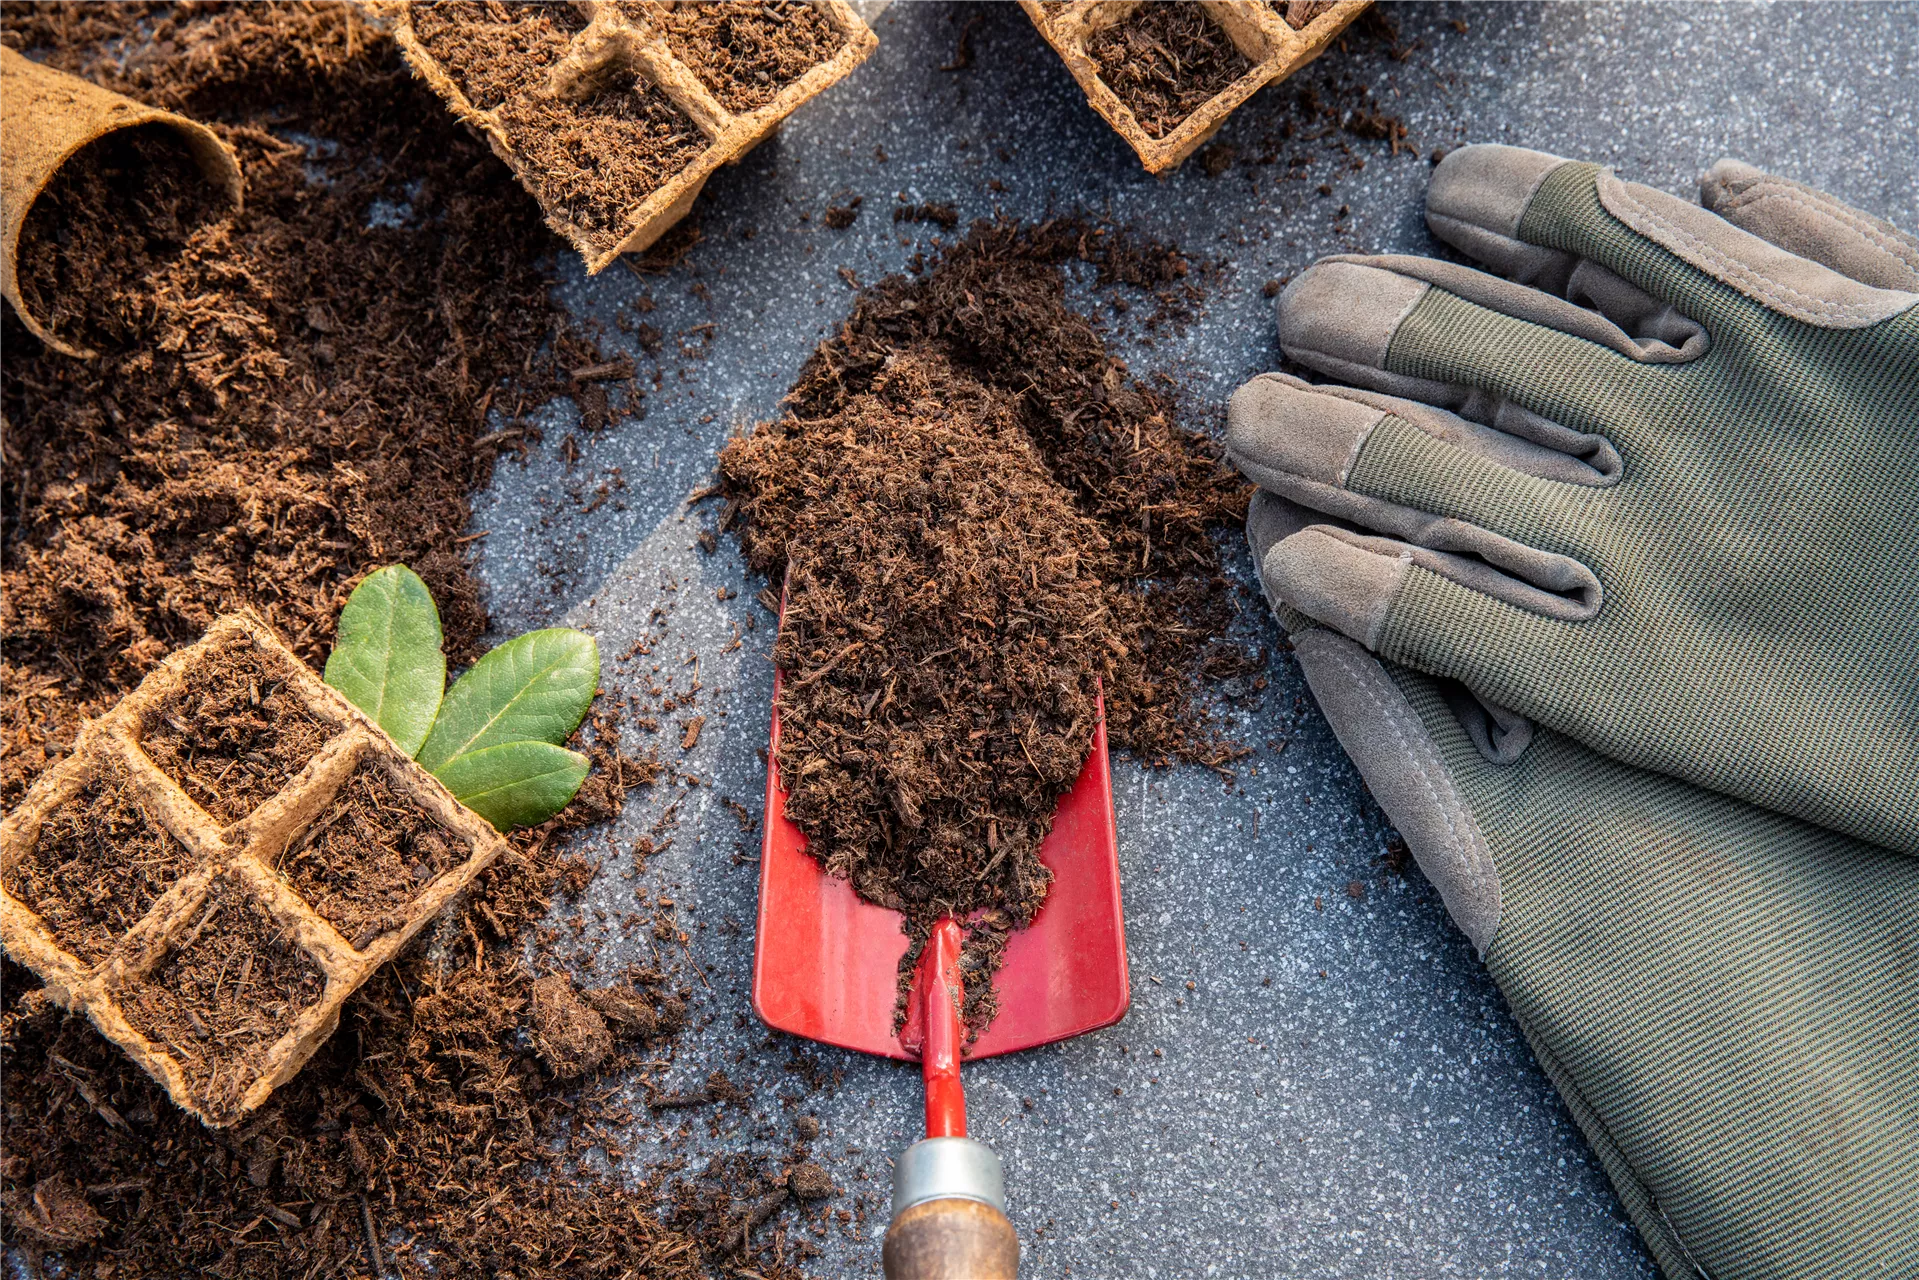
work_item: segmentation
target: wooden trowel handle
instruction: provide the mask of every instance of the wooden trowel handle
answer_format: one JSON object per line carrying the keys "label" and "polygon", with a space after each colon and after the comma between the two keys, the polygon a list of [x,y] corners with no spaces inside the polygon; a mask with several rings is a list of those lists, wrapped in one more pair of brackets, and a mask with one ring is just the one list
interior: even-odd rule
{"label": "wooden trowel handle", "polygon": [[1016,1280],[1019,1254],[1017,1235],[1007,1217],[999,1209],[978,1200],[945,1197],[908,1206],[893,1219],[883,1245],[883,1263],[886,1280]]}

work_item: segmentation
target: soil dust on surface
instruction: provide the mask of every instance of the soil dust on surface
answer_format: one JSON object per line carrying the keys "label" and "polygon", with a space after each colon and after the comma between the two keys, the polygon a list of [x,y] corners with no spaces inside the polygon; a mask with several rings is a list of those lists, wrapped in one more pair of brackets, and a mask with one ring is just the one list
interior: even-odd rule
{"label": "soil dust on surface", "polygon": [[[31,57],[211,125],[238,154],[247,183],[246,209],[194,227],[177,255],[165,210],[99,255],[145,272],[142,284],[97,292],[94,321],[125,339],[85,363],[47,351],[6,314],[0,617],[0,805],[11,808],[44,769],[70,752],[76,732],[222,613],[252,607],[317,669],[347,595],[366,570],[402,560],[423,576],[439,604],[451,661],[471,662],[487,625],[470,565],[469,496],[485,487],[497,454],[538,435],[524,410],[576,386],[568,371],[605,362],[550,300],[547,261],[564,249],[509,171],[412,76],[391,40],[348,5],[4,4],[0,39]],[[563,1082],[535,1048],[528,956],[546,957],[563,935],[544,922],[563,880],[559,836],[619,813],[626,788],[650,784],[658,765],[620,753],[617,721],[598,710],[576,742],[594,768],[573,806],[542,828],[522,833],[427,942],[382,969],[344,1008],[340,1028],[260,1110],[218,1133],[204,1128],[85,1020],[61,1014],[28,971],[7,961],[0,987],[0,1067],[6,1078],[0,1194],[9,1246],[27,1267],[110,1280],[189,1273],[239,1280],[310,1280],[321,1275],[698,1277],[721,1265],[788,1280],[805,1248],[782,1229],[742,1230],[745,1217],[803,1156],[804,1146],[755,1145],[713,1170],[670,1167],[614,1178],[619,1131],[648,1121],[603,1080],[650,1079],[686,1024],[683,987],[667,968],[610,974],[582,995],[606,1023],[613,1047],[596,1069]],[[127,830],[135,854],[149,825],[105,791],[67,817],[91,831]],[[117,902],[149,901],[170,877],[142,855],[135,869],[106,868]],[[244,760],[241,735],[218,744],[174,743],[171,762],[191,772]],[[199,1049],[189,1020],[185,1038],[157,992],[146,1025]],[[224,1072],[265,1030],[244,1024],[209,1069]],[[204,937],[168,962],[166,981],[194,981]],[[288,1015],[306,994],[299,963],[279,975]],[[48,849],[90,865],[99,855],[50,830]],[[254,714],[251,682],[230,708],[242,722]],[[92,937],[103,947],[123,921],[102,916]]]}
{"label": "soil dust on surface", "polygon": [[1226,31],[1210,18],[1200,5],[1173,0],[1147,0],[1129,18],[1090,37],[1085,52],[1100,66],[1100,76],[1133,113],[1143,130],[1154,138],[1165,137],[1202,105],[1254,69],[1254,65],[1233,43]]}
{"label": "soil dust on surface", "polygon": [[1214,536],[1242,519],[1248,492],[1206,436],[1179,425],[1168,389],[1132,379],[1091,320],[1067,306],[1065,263],[1089,262],[1100,279],[1157,287],[1177,299],[1193,267],[1176,249],[1068,218],[1033,227],[982,222],[919,277],[891,276],[862,293],[845,327],[816,350],[788,398],[789,413],[726,446],[721,474],[744,525],[742,540],[751,566],[786,585],[786,607],[774,658],[782,673],[780,770],[789,816],[808,836],[812,853],[871,901],[907,913],[911,935],[942,915],[986,912],[968,938],[968,951],[998,955],[1006,929],[1031,922],[1051,879],[1037,855],[1059,798],[1076,780],[1092,741],[1102,688],[1111,745],[1154,762],[1175,758],[1220,765],[1234,750],[1209,729],[1199,701],[1203,678],[1249,672],[1260,660],[1224,638],[1232,609]]}

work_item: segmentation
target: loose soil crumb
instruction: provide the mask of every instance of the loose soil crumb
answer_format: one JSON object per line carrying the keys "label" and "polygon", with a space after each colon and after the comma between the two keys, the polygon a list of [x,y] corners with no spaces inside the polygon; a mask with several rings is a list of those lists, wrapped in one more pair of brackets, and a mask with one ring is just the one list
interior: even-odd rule
{"label": "loose soil crumb", "polygon": [[235,823],[279,791],[305,765],[325,742],[329,731],[289,690],[285,673],[268,664],[246,636],[233,636],[220,648],[211,650],[186,673],[181,689],[148,714],[141,728],[141,746],[147,756],[216,821]]}
{"label": "loose soil crumb", "polygon": [[5,871],[6,890],[36,913],[64,948],[89,966],[105,958],[114,945],[195,862],[178,841],[147,814],[118,765],[88,784],[45,819],[33,849]]}
{"label": "loose soil crumb", "polygon": [[548,93],[548,74],[566,51],[568,37],[585,24],[569,5],[538,0],[436,0],[412,10],[413,27],[423,47],[441,63],[474,104],[497,110],[540,204],[579,229],[597,250],[609,250],[625,239],[632,210],[706,149],[707,140],[693,121],[645,77],[630,69],[613,71],[571,100]]}
{"label": "loose soil crumb", "polygon": [[330,807],[280,856],[278,868],[294,889],[359,951],[406,921],[408,904],[438,876],[463,864],[470,851],[462,840],[443,829],[397,789],[384,766],[363,761],[345,781]]}
{"label": "loose soil crumb", "polygon": [[236,1117],[243,1093],[259,1076],[267,1050],[289,1030],[297,1017],[320,1000],[324,986],[324,972],[232,877],[223,875],[212,884],[202,916],[150,974],[117,993],[127,1022],[150,1041],[165,1048],[181,1066],[192,1092],[215,1119]]}
{"label": "loose soil crumb", "polygon": [[535,1043],[543,1061],[557,1079],[572,1079],[594,1070],[612,1053],[613,1041],[605,1019],[575,993],[570,977],[564,974],[550,974],[532,983],[531,1000]]}
{"label": "loose soil crumb", "polygon": [[1249,673],[1258,659],[1223,639],[1233,610],[1214,535],[1242,520],[1248,493],[1207,437],[1177,425],[1166,393],[1130,378],[1090,320],[1065,306],[1064,261],[1092,262],[1101,281],[1168,287],[1191,271],[1177,251],[1064,218],[1033,229],[981,222],[922,279],[893,276],[864,291],[844,329],[811,357],[789,398],[789,414],[726,446],[721,476],[745,523],[743,546],[754,569],[787,582],[786,616],[774,655],[782,671],[780,769],[790,818],[808,834],[814,854],[871,900],[908,913],[911,936],[945,913],[1000,912],[996,925],[969,931],[969,953],[996,956],[1006,928],[1026,924],[1043,899],[1049,875],[1036,856],[1057,802],[1085,762],[1102,685],[1111,743],[1155,764],[1177,758],[1222,767],[1236,752],[1212,730],[1197,701],[1202,677]]}
{"label": "loose soil crumb", "polygon": [[74,346],[99,350],[126,345],[140,333],[137,317],[151,307],[152,279],[182,253],[195,233],[225,211],[224,193],[206,180],[177,130],[151,123],[114,133],[92,142],[66,162],[31,207],[20,235],[18,286],[28,308],[51,333]]}
{"label": "loose soil crumb", "polygon": [[814,5],[798,0],[725,0],[715,3],[661,5],[624,0],[621,11],[660,30],[676,57],[688,66],[729,111],[746,112],[764,106],[786,87],[841,50],[846,40]]}
{"label": "loose soil crumb", "polygon": [[1086,52],[1101,68],[1101,77],[1133,113],[1144,132],[1157,139],[1171,132],[1198,108],[1252,70],[1255,65],[1234,45],[1225,30],[1207,16],[1202,6],[1177,0],[1147,0],[1128,19],[1095,34],[1086,44]]}

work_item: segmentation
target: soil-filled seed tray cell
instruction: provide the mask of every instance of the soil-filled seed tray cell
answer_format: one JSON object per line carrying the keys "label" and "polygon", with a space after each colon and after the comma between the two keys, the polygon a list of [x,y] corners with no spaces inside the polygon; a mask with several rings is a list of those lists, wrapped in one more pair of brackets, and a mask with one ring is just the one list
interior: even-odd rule
{"label": "soil-filled seed tray cell", "polygon": [[357,950],[364,950],[382,935],[406,923],[413,900],[442,875],[462,865],[471,854],[471,841],[444,827],[411,796],[404,782],[383,764],[367,759],[348,777],[320,817],[280,856],[277,869],[293,890]]}
{"label": "soil-filled seed tray cell", "polygon": [[410,63],[460,119],[482,133],[539,202],[550,226],[579,249],[591,273],[601,270],[622,252],[642,250],[687,212],[712,170],[738,159],[803,102],[849,73],[876,45],[871,32],[842,0],[775,0],[771,3],[676,4],[666,0],[584,0],[576,4],[474,0],[433,0],[395,8],[395,36]]}
{"label": "soil-filled seed tray cell", "polygon": [[125,768],[112,762],[42,820],[37,840],[0,869],[0,886],[34,913],[80,962],[89,966],[102,961],[166,891],[197,865],[195,857],[159,823],[135,792]]}
{"label": "soil-filled seed tray cell", "polygon": [[624,238],[624,216],[704,152],[708,140],[693,120],[635,66],[611,63],[553,93],[548,83],[587,23],[568,5],[534,2],[507,4],[443,0],[415,7],[412,24],[422,47],[439,61],[473,104],[496,114],[522,162],[520,176],[547,210],[557,213],[593,246],[605,250]]}
{"label": "soil-filled seed tray cell", "polygon": [[169,944],[149,972],[127,979],[116,993],[121,1012],[132,1029],[171,1058],[205,1115],[218,1124],[238,1118],[247,1092],[269,1067],[271,1049],[296,1028],[297,1021],[322,1000],[327,980],[322,966],[299,946],[291,926],[275,919],[234,875],[216,877],[188,930]]}
{"label": "soil-filled seed tray cell", "polygon": [[1170,0],[1147,0],[1127,20],[1098,32],[1084,47],[1101,69],[1101,78],[1129,108],[1142,129],[1155,139],[1164,137],[1207,102],[1253,71],[1256,65],[1235,46],[1225,30],[1198,5]]}
{"label": "soil-filled seed tray cell", "polygon": [[212,817],[224,822],[237,822],[281,790],[315,756],[332,731],[303,704],[293,684],[288,662],[257,647],[243,632],[221,638],[183,671],[179,686],[144,712],[139,730],[141,747],[149,759]]}
{"label": "soil-filled seed tray cell", "polygon": [[1371,0],[1198,0],[1072,0],[1071,4],[1020,0],[1031,19],[1062,58],[1091,103],[1135,149],[1148,170],[1159,174],[1177,166],[1210,138],[1234,109],[1265,85],[1288,76],[1315,58]]}
{"label": "soil-filled seed tray cell", "polygon": [[663,4],[648,0],[619,0],[617,7],[625,18],[657,28],[675,57],[684,64],[728,111],[749,112],[765,106],[787,87],[846,47],[847,38],[820,9],[804,0],[718,0],[712,3]]}

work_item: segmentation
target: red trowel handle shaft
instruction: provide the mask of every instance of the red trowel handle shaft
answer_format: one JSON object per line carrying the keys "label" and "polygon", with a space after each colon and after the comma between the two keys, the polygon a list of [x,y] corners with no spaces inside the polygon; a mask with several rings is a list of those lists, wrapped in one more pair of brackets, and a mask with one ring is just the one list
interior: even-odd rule
{"label": "red trowel handle shaft", "polygon": [[961,945],[961,928],[950,916],[936,923],[918,960],[914,982],[924,1029],[921,1051],[925,1089],[926,1139],[910,1148],[894,1164],[893,1217],[883,1247],[883,1269],[888,1280],[1017,1280],[1018,1238],[1004,1212],[1003,1183],[999,1161],[988,1149],[966,1137],[965,1102],[960,1080],[963,987],[958,968]]}
{"label": "red trowel handle shaft", "polygon": [[918,964],[915,986],[922,1000],[924,1039],[921,1051],[925,1096],[925,1131],[927,1138],[966,1136],[966,1106],[960,1075],[963,987],[959,972],[961,929],[955,920],[946,916],[933,927]]}

